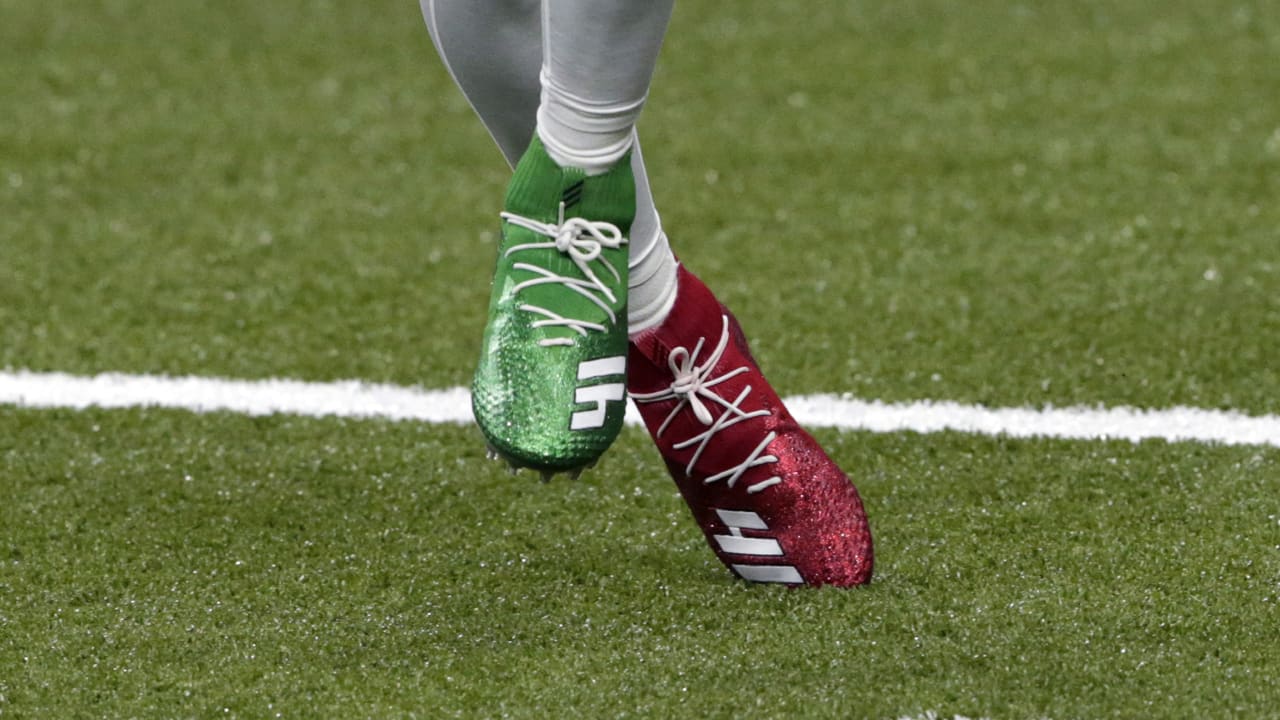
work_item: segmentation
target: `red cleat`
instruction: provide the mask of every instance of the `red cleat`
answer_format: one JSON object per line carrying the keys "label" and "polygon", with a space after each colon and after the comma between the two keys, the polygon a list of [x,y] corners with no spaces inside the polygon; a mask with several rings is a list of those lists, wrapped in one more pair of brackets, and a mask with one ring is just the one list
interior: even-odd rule
{"label": "red cleat", "polygon": [[873,565],[872,541],[863,505],[853,484],[806,431],[799,427],[756,365],[737,321],[700,280],[680,266],[675,305],[664,323],[630,340],[628,388],[670,472],[717,557],[735,574],[749,581],[818,586],[851,586],[869,582]]}

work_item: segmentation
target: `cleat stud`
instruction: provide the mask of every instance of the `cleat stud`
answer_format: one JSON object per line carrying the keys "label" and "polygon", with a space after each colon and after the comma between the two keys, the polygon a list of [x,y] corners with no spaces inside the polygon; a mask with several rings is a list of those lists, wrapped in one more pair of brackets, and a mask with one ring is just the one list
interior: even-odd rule
{"label": "cleat stud", "polygon": [[555,472],[551,470],[543,470],[540,472],[542,483],[550,483],[555,474]]}
{"label": "cleat stud", "polygon": [[584,468],[577,468],[572,470],[567,473],[570,481],[577,481],[581,476],[583,472]]}

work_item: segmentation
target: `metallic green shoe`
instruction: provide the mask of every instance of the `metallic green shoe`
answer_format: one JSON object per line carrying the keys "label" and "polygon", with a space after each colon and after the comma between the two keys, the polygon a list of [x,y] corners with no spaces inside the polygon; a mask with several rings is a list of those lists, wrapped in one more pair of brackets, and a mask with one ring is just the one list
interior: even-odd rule
{"label": "metallic green shoe", "polygon": [[618,435],[624,418],[627,345],[627,234],[635,214],[635,189],[629,156],[604,175],[586,176],[581,170],[557,166],[536,137],[515,170],[506,198],[501,239],[481,357],[472,386],[473,413],[491,448],[515,467],[531,467],[548,474],[560,471],[575,472],[594,463]]}

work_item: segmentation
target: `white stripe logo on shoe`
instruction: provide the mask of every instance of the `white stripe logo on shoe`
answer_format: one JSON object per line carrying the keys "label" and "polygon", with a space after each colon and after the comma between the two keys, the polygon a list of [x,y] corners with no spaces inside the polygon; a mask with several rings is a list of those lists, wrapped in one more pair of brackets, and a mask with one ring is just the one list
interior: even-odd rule
{"label": "white stripe logo on shoe", "polygon": [[[716,514],[729,530],[729,535],[717,534],[713,536],[721,551],[737,555],[761,557],[779,557],[785,554],[777,539],[748,537],[743,536],[742,529],[768,531],[768,526],[756,512],[715,509]],[[792,565],[730,564],[733,571],[746,580],[757,582],[768,582],[792,584],[801,584],[805,581]]]}
{"label": "white stripe logo on shoe", "polygon": [[[575,390],[574,403],[579,404],[594,404],[593,409],[577,411],[571,417],[570,430],[580,430],[600,428],[605,424],[608,402],[625,402],[625,382],[616,382],[581,386]],[[595,360],[583,361],[579,365],[577,378],[580,381],[611,377],[625,380],[626,356],[614,356]]]}

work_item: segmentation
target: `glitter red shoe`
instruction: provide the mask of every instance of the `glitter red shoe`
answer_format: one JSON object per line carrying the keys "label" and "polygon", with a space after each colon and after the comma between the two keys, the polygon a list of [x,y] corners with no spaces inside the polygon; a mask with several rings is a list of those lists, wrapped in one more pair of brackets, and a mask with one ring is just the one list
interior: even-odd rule
{"label": "glitter red shoe", "polygon": [[867,583],[872,576],[873,548],[863,504],[853,484],[806,431],[799,427],[756,365],[737,320],[694,275],[679,267],[676,303],[664,323],[630,340],[628,388],[677,485],[717,557],[735,574],[749,581],[818,586],[851,586]]}

